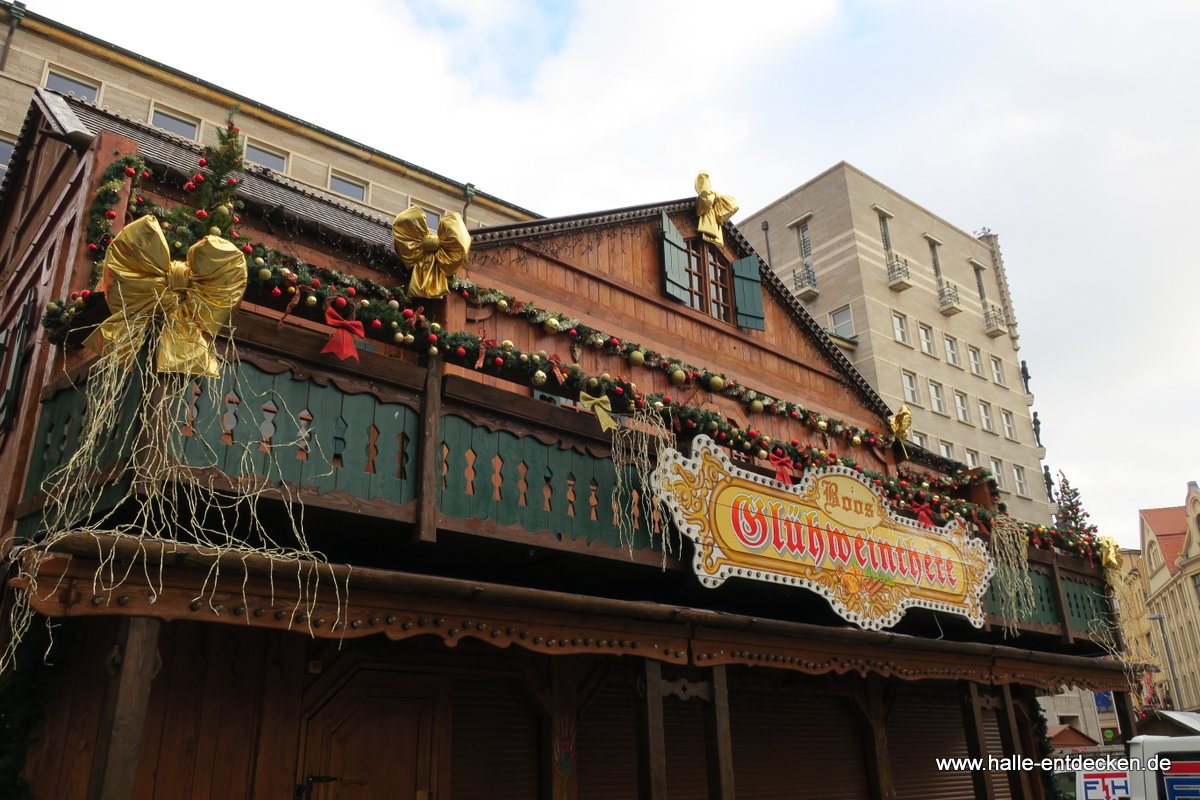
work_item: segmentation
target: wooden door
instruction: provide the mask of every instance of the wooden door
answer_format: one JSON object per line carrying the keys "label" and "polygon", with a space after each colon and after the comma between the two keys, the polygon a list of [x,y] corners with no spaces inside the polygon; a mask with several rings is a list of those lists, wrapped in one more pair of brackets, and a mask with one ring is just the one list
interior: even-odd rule
{"label": "wooden door", "polygon": [[436,676],[388,669],[362,667],[353,670],[312,700],[305,717],[296,797],[317,800],[435,800],[439,794],[439,763],[445,769],[447,683]]}

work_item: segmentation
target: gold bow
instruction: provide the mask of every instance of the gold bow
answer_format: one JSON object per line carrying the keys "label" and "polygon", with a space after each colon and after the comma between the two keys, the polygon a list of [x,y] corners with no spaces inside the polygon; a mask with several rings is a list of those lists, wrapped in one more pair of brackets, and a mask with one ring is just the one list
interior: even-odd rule
{"label": "gold bow", "polygon": [[217,332],[226,324],[244,292],[248,278],[244,254],[230,241],[209,234],[189,248],[185,262],[171,261],[170,252],[156,218],[147,215],[125,226],[111,243],[105,256],[103,285],[111,314],[87,340],[87,344],[99,353],[113,352],[119,363],[130,365],[152,331],[157,330],[156,361],[157,371],[217,377],[219,364],[212,345]]}
{"label": "gold bow", "polygon": [[614,430],[620,426],[611,414],[612,408],[611,402],[608,395],[592,396],[581,390],[580,395],[580,401],[583,406],[594,411],[603,431]]}
{"label": "gold bow", "polygon": [[701,171],[696,180],[695,186],[697,193],[696,209],[698,217],[697,229],[705,240],[723,246],[722,227],[738,210],[737,202],[732,197],[718,194],[712,189],[708,174]]}
{"label": "gold bow", "polygon": [[408,292],[409,296],[435,299],[444,297],[448,292],[447,276],[452,275],[465,264],[470,248],[471,238],[460,215],[456,213],[447,214],[440,219],[436,235],[429,230],[424,209],[417,206],[411,206],[395,217],[392,229],[395,249],[402,262],[412,270]]}
{"label": "gold bow", "polygon": [[906,404],[902,404],[897,413],[889,418],[889,426],[891,431],[901,446],[902,451],[905,457],[908,457],[905,442],[909,436],[911,430],[912,416],[911,411]]}
{"label": "gold bow", "polygon": [[1107,536],[1101,536],[1099,539],[1099,551],[1101,558],[1101,564],[1106,570],[1112,568],[1119,568],[1121,564],[1120,548],[1118,543],[1114,538]]}

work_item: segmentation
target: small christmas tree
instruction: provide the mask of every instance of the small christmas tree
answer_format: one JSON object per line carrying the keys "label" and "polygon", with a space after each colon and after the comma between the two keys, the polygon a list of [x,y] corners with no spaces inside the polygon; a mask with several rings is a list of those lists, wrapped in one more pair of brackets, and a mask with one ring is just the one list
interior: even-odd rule
{"label": "small christmas tree", "polygon": [[1059,494],[1054,535],[1055,545],[1064,550],[1077,552],[1089,558],[1095,550],[1097,527],[1089,521],[1090,515],[1083,509],[1078,490],[1071,485],[1065,475],[1059,471]]}

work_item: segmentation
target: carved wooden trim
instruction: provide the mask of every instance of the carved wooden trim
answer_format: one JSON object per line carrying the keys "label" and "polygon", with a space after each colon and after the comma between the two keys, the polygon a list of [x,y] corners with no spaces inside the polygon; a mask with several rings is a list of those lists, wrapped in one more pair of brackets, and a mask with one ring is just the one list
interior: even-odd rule
{"label": "carved wooden trim", "polygon": [[[553,428],[551,422],[536,428],[514,423],[512,419],[471,406],[456,405],[444,408],[443,416],[457,416],[476,426],[482,427],[492,432],[506,431],[519,438],[532,438],[544,444],[557,446],[562,450],[569,450],[597,458],[604,459],[611,456],[611,446],[608,441],[601,443],[596,441],[587,435]],[[594,417],[590,415],[578,415],[583,417],[599,431],[599,426]],[[546,406],[547,410],[557,410],[541,401],[534,401]],[[505,398],[506,406],[511,398]]]}
{"label": "carved wooden trim", "polygon": [[311,382],[323,387],[333,385],[345,394],[369,394],[383,403],[397,403],[405,405],[416,411],[419,407],[419,395],[402,384],[381,383],[367,376],[355,373],[339,373],[318,367],[305,360],[277,354],[269,354],[250,348],[238,348],[238,360],[247,362],[269,374],[275,375],[290,373],[292,379],[299,382]]}

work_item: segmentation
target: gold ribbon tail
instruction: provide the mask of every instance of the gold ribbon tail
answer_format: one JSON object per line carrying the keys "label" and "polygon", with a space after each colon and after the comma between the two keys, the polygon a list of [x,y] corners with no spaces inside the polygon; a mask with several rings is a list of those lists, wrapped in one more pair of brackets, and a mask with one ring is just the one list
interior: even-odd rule
{"label": "gold ribbon tail", "polygon": [[612,407],[611,402],[607,395],[593,396],[581,391],[580,396],[581,404],[595,413],[603,431],[616,430],[620,425],[611,414]]}

